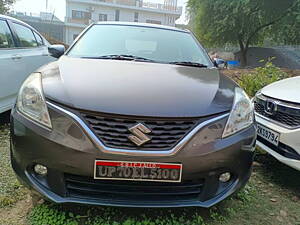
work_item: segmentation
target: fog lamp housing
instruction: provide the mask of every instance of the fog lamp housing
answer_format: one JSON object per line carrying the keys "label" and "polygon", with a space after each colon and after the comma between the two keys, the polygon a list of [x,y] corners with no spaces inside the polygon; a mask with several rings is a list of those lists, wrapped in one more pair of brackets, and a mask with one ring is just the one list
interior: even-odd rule
{"label": "fog lamp housing", "polygon": [[224,172],[226,173],[222,173],[219,177],[219,181],[225,183],[231,180],[231,176],[232,177],[230,172]]}
{"label": "fog lamp housing", "polygon": [[48,171],[47,167],[40,164],[36,164],[34,167],[34,172],[39,175],[44,176],[46,176],[48,172]]}

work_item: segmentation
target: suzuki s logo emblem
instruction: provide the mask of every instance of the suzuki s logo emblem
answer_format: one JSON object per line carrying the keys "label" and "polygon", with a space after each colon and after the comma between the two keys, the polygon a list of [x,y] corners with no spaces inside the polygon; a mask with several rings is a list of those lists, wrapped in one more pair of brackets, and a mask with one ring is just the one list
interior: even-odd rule
{"label": "suzuki s logo emblem", "polygon": [[129,129],[129,131],[134,135],[130,135],[128,138],[134,143],[138,146],[140,146],[151,140],[146,134],[152,133],[151,132],[151,130],[149,129],[144,125],[140,123]]}
{"label": "suzuki s logo emblem", "polygon": [[265,113],[267,113],[269,115],[274,115],[276,113],[277,109],[277,104],[276,102],[271,100],[267,100],[265,104],[265,111],[264,109]]}

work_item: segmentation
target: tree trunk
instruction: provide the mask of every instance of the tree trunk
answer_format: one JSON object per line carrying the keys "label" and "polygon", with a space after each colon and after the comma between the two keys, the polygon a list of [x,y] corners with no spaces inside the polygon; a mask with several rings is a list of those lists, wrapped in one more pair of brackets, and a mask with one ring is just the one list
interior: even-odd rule
{"label": "tree trunk", "polygon": [[246,67],[247,65],[247,54],[249,46],[248,41],[247,44],[243,44],[245,43],[240,39],[239,38],[240,52],[240,61],[241,67]]}
{"label": "tree trunk", "polygon": [[248,62],[247,56],[248,48],[245,48],[242,50],[241,51],[240,59],[241,67],[246,67],[247,65],[247,60]]}

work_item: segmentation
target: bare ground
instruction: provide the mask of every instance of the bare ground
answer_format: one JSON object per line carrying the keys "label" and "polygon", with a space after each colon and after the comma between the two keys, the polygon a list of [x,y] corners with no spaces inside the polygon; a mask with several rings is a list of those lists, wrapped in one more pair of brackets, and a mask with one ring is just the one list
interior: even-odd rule
{"label": "bare ground", "polygon": [[6,207],[2,209],[0,207],[0,224],[3,225],[28,225],[27,220],[27,215],[30,211],[32,208],[31,199],[29,195],[27,195],[26,198],[17,202],[13,205],[9,207]]}

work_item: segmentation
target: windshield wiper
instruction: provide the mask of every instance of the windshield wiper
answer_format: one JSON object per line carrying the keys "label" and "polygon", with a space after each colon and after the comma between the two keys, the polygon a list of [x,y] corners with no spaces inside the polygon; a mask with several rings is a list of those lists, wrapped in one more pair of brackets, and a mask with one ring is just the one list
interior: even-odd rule
{"label": "windshield wiper", "polygon": [[102,59],[119,60],[136,61],[149,62],[154,62],[154,60],[149,59],[142,57],[131,55],[102,55],[104,56],[92,57],[81,57],[84,58],[98,59]]}
{"label": "windshield wiper", "polygon": [[185,61],[181,61],[183,62],[169,62],[169,64],[180,65],[185,66],[198,67],[203,68],[207,68],[208,66],[204,64],[193,62]]}

